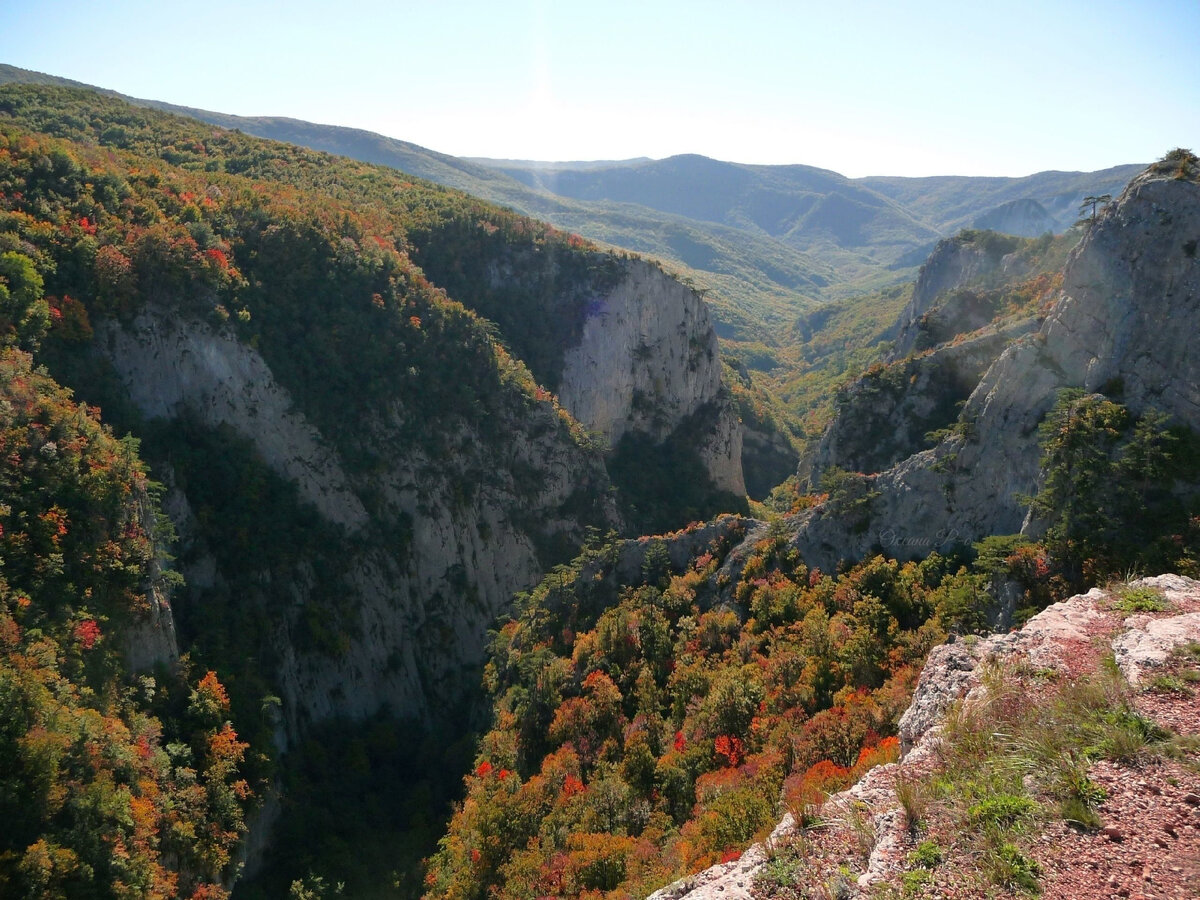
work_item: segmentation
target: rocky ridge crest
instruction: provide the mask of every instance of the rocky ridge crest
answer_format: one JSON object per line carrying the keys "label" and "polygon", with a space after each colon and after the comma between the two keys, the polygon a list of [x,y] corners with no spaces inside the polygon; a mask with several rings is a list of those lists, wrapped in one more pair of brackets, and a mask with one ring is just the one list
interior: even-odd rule
{"label": "rocky ridge crest", "polygon": [[939,242],[920,269],[911,299],[899,318],[899,331],[891,355],[891,359],[901,359],[914,351],[921,336],[921,321],[945,295],[963,286],[995,276],[1017,278],[1027,270],[1027,263],[1014,251],[1017,243],[1000,235],[981,235],[975,232],[966,232]]}
{"label": "rocky ridge crest", "polygon": [[908,559],[945,545],[1034,527],[1018,498],[1036,493],[1040,452],[1035,431],[1063,388],[1080,388],[1088,392],[1115,392],[1134,415],[1153,408],[1169,415],[1175,424],[1200,428],[1200,351],[1192,337],[1200,320],[1200,264],[1195,249],[1200,236],[1200,184],[1148,171],[1131,182],[1121,198],[1100,215],[1065,265],[1062,290],[1040,330],[1015,340],[985,372],[957,420],[962,425],[934,447],[906,458],[872,479],[874,499],[868,529],[852,529],[826,510],[813,510],[799,526],[797,544],[808,562],[829,569],[841,559],[860,558],[875,547]]}

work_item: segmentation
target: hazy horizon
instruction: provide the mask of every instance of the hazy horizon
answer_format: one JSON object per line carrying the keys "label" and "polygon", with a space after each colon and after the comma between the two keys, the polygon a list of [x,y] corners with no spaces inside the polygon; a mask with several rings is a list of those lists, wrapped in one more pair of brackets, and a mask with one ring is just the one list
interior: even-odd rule
{"label": "hazy horizon", "polygon": [[198,8],[122,0],[104,6],[72,0],[0,8],[0,30],[20,37],[4,56],[10,64],[145,98],[243,116],[276,116],[367,130],[454,156],[540,162],[655,159],[690,153],[743,164],[808,165],[854,177],[947,175],[1017,177],[1043,171],[1090,171],[1155,160],[1174,147],[1200,145],[1200,58],[1193,46],[1200,29],[1200,5],[1190,0],[1155,0],[1141,4],[1015,1],[999,11],[939,0],[910,5],[869,2],[839,4],[749,2],[733,10],[711,3],[612,3],[601,10],[529,0],[503,7],[473,1],[449,7],[347,0],[332,21],[328,6],[308,0],[285,5],[217,2]]}

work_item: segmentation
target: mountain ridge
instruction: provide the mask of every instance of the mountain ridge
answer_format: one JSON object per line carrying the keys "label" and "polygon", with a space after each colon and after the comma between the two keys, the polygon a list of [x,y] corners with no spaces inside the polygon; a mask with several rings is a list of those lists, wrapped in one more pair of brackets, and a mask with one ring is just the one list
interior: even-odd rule
{"label": "mountain ridge", "polygon": [[[921,179],[879,177],[852,180],[830,170],[801,165],[761,166],[723,162],[692,154],[660,160],[630,160],[611,165],[588,161],[574,175],[567,164],[536,162],[524,181],[512,176],[521,169],[504,160],[497,169],[478,159],[461,159],[364,130],[271,116],[242,117],[157,101],[123,97],[132,103],[195,117],[226,127],[391,166],[508,206],[603,243],[654,256],[683,269],[683,274],[708,293],[719,333],[730,352],[749,358],[755,344],[772,348],[787,344],[787,333],[796,319],[820,303],[907,280],[937,240],[1013,197],[1006,195],[992,203],[977,201],[945,211],[904,208]],[[529,185],[543,178],[598,178],[607,173],[672,168],[677,160],[758,180],[737,208],[707,210],[708,218],[696,218],[658,208],[636,196],[581,200]],[[1085,193],[1116,193],[1137,167],[1114,168],[1099,181],[1082,175],[1038,202],[1057,199],[1051,211],[1061,226]],[[69,85],[112,95],[116,92],[0,64],[0,80]],[[938,198],[974,183],[1023,183],[1029,179],[979,179],[940,175]],[[691,197],[706,193],[685,178],[678,190]],[[939,199],[940,208],[963,202]]]}
{"label": "mountain ridge", "polygon": [[[1161,414],[1188,430],[1200,428],[1200,403],[1193,390],[1198,362],[1187,335],[1200,303],[1200,273],[1195,258],[1195,234],[1200,234],[1200,189],[1195,179],[1195,157],[1180,151],[1143,171],[1091,225],[1066,262],[1060,287],[1045,284],[1051,303],[1039,328],[1014,340],[988,367],[948,432],[940,433],[936,444],[866,478],[870,482],[875,512],[870,529],[853,533],[815,509],[802,525],[799,540],[803,552],[827,566],[867,553],[883,534],[934,542],[907,550],[902,543],[892,550],[906,556],[941,545],[949,537],[971,543],[991,534],[1022,533],[1037,535],[1045,526],[1024,502],[1037,493],[1041,476],[1040,449],[1031,440],[1065,390],[1124,405],[1132,415]],[[982,253],[952,240],[942,245],[951,270],[973,266],[986,256],[993,268],[1009,257]],[[941,268],[927,270],[933,282],[942,276]],[[913,308],[902,314],[902,322],[912,322]]]}

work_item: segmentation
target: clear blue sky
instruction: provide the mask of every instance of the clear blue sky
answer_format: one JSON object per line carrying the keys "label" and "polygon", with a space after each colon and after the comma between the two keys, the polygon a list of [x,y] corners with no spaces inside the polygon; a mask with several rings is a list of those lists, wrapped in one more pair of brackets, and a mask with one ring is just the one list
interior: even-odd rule
{"label": "clear blue sky", "polygon": [[692,152],[739,162],[815,164],[849,174],[1025,174],[1050,168],[1087,170],[1154,159],[1180,144],[1200,151],[1200,0],[959,0],[955,2],[770,2],[515,0],[511,2],[385,2],[373,0],[262,2],[143,0],[0,0],[0,61],[145,97],[244,115],[280,115],[369,129],[455,155],[545,159],[611,159]]}

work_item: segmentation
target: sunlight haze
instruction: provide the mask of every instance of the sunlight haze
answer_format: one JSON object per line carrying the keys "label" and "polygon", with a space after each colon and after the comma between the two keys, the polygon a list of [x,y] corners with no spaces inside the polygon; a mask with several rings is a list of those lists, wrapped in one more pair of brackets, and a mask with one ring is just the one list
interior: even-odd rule
{"label": "sunlight haze", "polygon": [[615,3],[592,5],[543,2],[426,4],[372,2],[260,4],[218,2],[197,6],[121,0],[106,4],[53,0],[36,4],[9,3],[0,8],[0,33],[9,36],[0,61],[142,97],[241,115],[272,115],[367,129],[453,155],[538,160],[656,158],[687,152],[746,163],[800,163],[833,169],[847,175],[1021,175],[1044,169],[1094,169],[1155,159],[1172,147],[1200,145],[1200,4],[1187,0],[1144,2],[1009,2],[996,7],[959,3]]}

